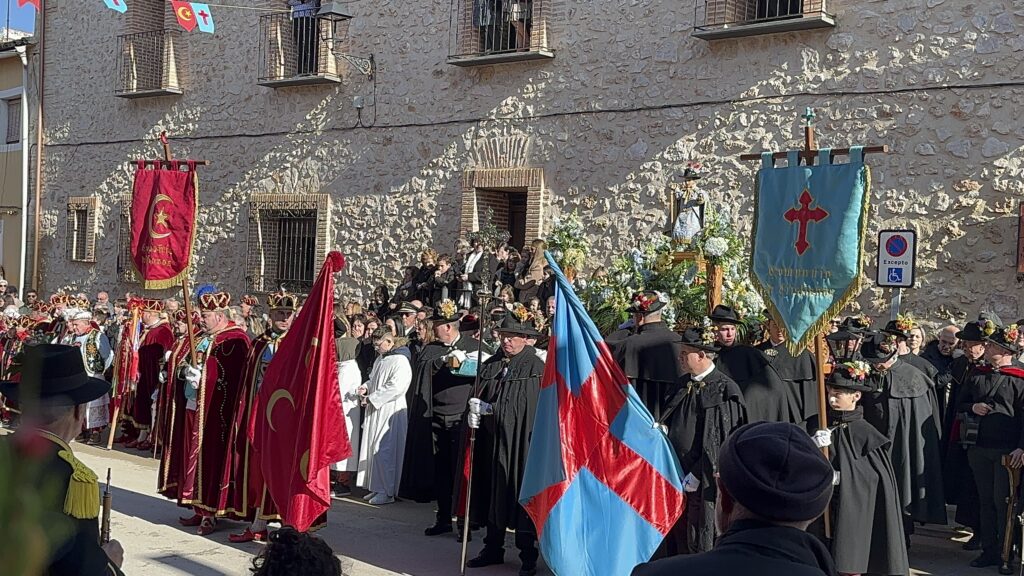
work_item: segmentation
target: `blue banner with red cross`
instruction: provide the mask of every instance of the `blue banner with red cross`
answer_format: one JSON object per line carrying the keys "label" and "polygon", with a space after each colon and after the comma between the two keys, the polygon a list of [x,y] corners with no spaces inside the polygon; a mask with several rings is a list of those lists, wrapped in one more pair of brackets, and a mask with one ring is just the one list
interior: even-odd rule
{"label": "blue banner with red cross", "polygon": [[851,147],[849,163],[833,165],[830,148],[819,150],[817,165],[801,166],[799,151],[788,152],[788,166],[775,168],[772,153],[762,154],[762,167],[758,174],[751,268],[755,284],[768,306],[770,316],[786,328],[790,350],[796,354],[860,292],[863,251],[870,194],[870,176],[868,167],[863,162],[863,147]]}

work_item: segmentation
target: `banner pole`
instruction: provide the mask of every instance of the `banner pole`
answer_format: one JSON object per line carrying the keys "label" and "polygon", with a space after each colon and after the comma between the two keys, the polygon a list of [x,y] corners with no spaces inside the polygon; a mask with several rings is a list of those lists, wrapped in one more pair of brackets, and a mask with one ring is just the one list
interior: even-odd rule
{"label": "banner pole", "polygon": [[891,305],[890,320],[896,320],[900,312],[902,297],[902,288],[895,288],[891,301]]}
{"label": "banner pole", "polygon": [[[823,430],[828,429],[827,407],[827,394],[825,384],[825,368],[828,362],[828,356],[826,350],[824,334],[818,333],[815,338],[816,377],[818,390],[818,405],[819,411],[818,420],[819,430]],[[831,537],[830,507],[826,507],[823,518],[826,539]],[[826,460],[829,460],[829,448],[824,446],[821,450]]]}

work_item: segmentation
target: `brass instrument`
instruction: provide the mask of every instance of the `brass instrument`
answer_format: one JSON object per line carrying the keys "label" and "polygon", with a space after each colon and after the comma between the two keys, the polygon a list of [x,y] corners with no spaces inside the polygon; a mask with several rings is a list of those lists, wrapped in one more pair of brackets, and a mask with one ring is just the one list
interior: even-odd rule
{"label": "brass instrument", "polygon": [[110,526],[110,517],[112,505],[112,496],[110,491],[111,479],[111,469],[108,467],[107,476],[107,480],[102,499],[101,519],[100,540],[101,545],[108,543],[111,539]]}
{"label": "brass instrument", "polygon": [[1009,495],[1007,502],[1006,520],[1004,538],[1001,557],[1001,572],[1007,572],[1010,568],[1015,528],[1018,518],[1015,511],[1018,503],[1017,493],[1020,485],[1021,469],[1012,467],[1011,464],[1011,457],[1008,455],[1003,455],[1001,461],[1003,465],[1007,470],[1009,475]]}

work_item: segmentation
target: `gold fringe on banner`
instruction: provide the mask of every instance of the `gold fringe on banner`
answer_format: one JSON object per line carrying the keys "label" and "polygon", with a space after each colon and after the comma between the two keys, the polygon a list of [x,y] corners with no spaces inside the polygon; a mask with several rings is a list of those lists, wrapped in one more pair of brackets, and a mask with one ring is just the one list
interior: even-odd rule
{"label": "gold fringe on banner", "polygon": [[[864,164],[863,180],[864,186],[857,254],[858,274],[841,296],[822,314],[814,321],[799,340],[794,341],[787,327],[786,346],[790,353],[797,357],[813,341],[817,334],[823,332],[829,321],[843,311],[849,303],[859,295],[863,288],[863,274],[864,242],[866,237],[870,202],[870,193],[871,175],[869,166]],[[750,278],[753,285],[766,303],[770,318],[780,326],[786,326],[781,320],[781,316],[771,296],[771,292],[762,284],[754,271],[754,255],[757,247],[753,246],[750,257]],[[753,242],[756,242],[757,227],[759,219],[758,213],[760,190],[760,178],[755,181],[754,220],[752,231]]]}

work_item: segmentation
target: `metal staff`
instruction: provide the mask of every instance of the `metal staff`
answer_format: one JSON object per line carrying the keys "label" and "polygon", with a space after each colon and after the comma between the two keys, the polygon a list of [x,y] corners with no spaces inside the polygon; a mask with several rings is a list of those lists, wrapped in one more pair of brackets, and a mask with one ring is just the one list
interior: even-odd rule
{"label": "metal staff", "polygon": [[1007,470],[1009,477],[1009,495],[1006,500],[1007,507],[1004,538],[1001,556],[1001,565],[1000,572],[1005,573],[1011,570],[1010,566],[1012,557],[1012,549],[1015,526],[1018,520],[1015,511],[1018,501],[1018,488],[1020,483],[1021,469],[1012,467],[1010,455],[1004,455],[1001,460],[1002,464]]}
{"label": "metal staff", "polygon": [[100,534],[100,545],[107,544],[110,540],[111,531],[110,530],[110,517],[112,505],[112,496],[110,491],[111,481],[111,468],[107,469],[107,479],[106,484],[102,498],[102,514]]}

